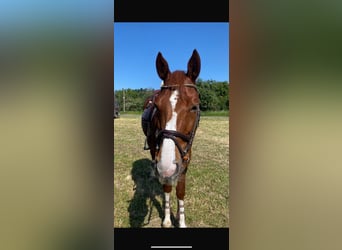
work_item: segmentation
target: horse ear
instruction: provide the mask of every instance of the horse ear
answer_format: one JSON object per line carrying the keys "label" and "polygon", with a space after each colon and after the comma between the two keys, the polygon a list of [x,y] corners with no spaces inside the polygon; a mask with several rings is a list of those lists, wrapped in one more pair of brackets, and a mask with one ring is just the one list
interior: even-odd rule
{"label": "horse ear", "polygon": [[163,81],[166,80],[166,79],[170,73],[169,67],[167,62],[163,57],[161,53],[162,52],[159,52],[156,59],[156,64],[157,72],[159,76]]}
{"label": "horse ear", "polygon": [[200,57],[196,49],[193,52],[191,57],[188,62],[187,76],[194,81],[196,80],[199,75],[201,67],[201,62]]}

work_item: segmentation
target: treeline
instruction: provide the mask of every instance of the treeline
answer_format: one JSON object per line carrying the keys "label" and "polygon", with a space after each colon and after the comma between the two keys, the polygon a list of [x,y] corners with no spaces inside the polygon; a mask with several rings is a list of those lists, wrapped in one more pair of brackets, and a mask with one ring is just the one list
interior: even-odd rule
{"label": "treeline", "polygon": [[[229,84],[227,81],[223,82],[219,82],[211,80],[204,81],[201,79],[197,79],[197,87],[199,91],[201,103],[200,104],[200,109],[203,111],[225,111],[229,110]],[[143,111],[143,105],[146,98],[153,94],[155,89],[139,88],[141,89],[131,89],[127,89],[114,91],[114,97],[116,105],[118,105],[120,112],[125,111]]]}

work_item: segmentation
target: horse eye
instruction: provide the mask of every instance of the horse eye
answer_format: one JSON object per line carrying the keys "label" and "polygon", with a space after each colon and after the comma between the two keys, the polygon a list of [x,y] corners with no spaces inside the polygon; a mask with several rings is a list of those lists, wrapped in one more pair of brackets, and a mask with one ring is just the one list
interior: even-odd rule
{"label": "horse eye", "polygon": [[192,112],[196,112],[199,108],[199,106],[197,105],[193,105],[195,106],[191,106],[193,107],[189,110]]}

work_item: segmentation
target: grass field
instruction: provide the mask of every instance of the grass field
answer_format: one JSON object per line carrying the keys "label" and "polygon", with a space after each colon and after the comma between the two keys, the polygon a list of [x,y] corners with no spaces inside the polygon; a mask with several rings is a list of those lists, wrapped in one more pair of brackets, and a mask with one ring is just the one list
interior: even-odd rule
{"label": "grass field", "polygon": [[[202,116],[192,147],[192,157],[187,174],[185,205],[186,222],[188,227],[199,228],[208,228],[229,227],[229,117]],[[123,115],[119,118],[114,120],[114,227],[155,227],[160,228],[163,216],[162,201],[162,187],[156,180],[150,177],[151,168],[149,151],[143,149],[145,138],[141,128],[141,115]],[[171,209],[176,213],[176,196],[173,188],[171,199]]]}

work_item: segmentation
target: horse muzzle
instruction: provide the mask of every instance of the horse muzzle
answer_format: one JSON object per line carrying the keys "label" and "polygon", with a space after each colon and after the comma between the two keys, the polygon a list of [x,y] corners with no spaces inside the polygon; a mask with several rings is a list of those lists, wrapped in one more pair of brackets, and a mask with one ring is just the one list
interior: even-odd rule
{"label": "horse muzzle", "polygon": [[[170,175],[168,172],[161,168],[159,162],[155,161],[152,162],[153,172],[154,170],[155,175],[158,179],[161,184],[170,185],[176,185],[178,181],[180,174],[182,174],[184,172],[185,168],[183,165],[181,159],[180,161],[176,161],[176,159],[173,163],[175,164],[175,168],[172,172]],[[166,176],[165,174],[166,172]]]}

